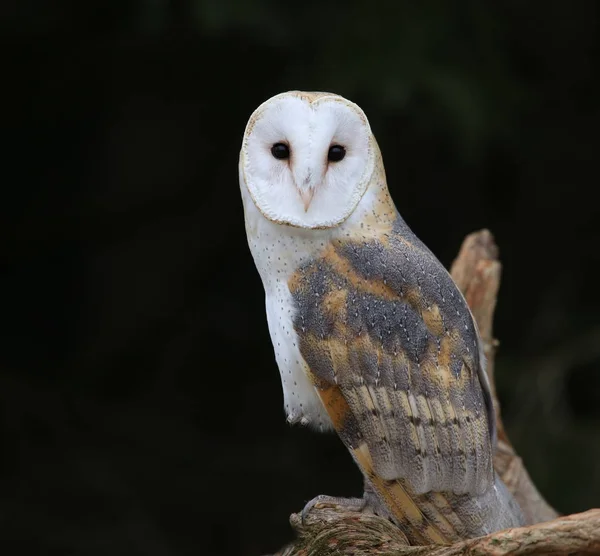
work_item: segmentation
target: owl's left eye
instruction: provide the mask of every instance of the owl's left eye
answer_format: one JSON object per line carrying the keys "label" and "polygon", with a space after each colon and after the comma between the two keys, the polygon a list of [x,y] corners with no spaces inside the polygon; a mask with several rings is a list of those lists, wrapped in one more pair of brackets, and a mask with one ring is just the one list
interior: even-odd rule
{"label": "owl's left eye", "polygon": [[271,151],[272,155],[277,159],[281,160],[288,159],[290,155],[290,151],[288,145],[281,143],[277,143],[272,146]]}
{"label": "owl's left eye", "polygon": [[334,162],[341,161],[345,157],[346,151],[344,147],[340,145],[333,145],[329,148],[328,155],[328,160]]}

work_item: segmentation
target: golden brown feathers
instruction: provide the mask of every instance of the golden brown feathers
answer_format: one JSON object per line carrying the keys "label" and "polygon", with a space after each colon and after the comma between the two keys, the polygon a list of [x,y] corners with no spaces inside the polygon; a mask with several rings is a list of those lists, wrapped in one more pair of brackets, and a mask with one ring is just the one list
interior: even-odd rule
{"label": "golden brown feathers", "polygon": [[451,497],[481,494],[493,485],[491,407],[490,395],[480,381],[481,364],[476,330],[466,303],[441,265],[406,228],[399,216],[384,243],[375,239],[335,241],[317,258],[298,269],[288,282],[297,310],[294,326],[300,341],[300,351],[307,364],[314,383],[338,433],[367,477],[398,518],[409,524],[408,538],[438,542],[462,536],[461,523],[449,505],[444,493]]}

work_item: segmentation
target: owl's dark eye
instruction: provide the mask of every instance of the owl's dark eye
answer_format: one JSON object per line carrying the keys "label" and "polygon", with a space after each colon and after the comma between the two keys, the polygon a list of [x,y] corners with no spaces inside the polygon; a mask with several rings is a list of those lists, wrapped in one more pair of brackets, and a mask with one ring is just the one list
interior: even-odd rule
{"label": "owl's dark eye", "polygon": [[333,145],[329,148],[328,155],[328,160],[334,162],[340,161],[346,156],[346,151],[344,147],[339,145]]}
{"label": "owl's dark eye", "polygon": [[272,154],[275,158],[281,160],[290,158],[290,153],[289,146],[283,143],[277,143],[272,146],[271,151]]}

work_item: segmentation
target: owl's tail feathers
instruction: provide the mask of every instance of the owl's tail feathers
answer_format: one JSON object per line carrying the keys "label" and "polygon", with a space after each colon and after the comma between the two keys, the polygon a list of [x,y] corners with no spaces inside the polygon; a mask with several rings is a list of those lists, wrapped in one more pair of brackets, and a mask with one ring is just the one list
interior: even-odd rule
{"label": "owl's tail feathers", "polygon": [[455,526],[460,523],[453,511],[447,504],[441,504],[442,509],[411,494],[400,480],[384,480],[374,472],[370,454],[365,443],[352,450],[354,458],[361,468],[380,503],[374,501],[373,506],[378,509],[380,513],[393,520],[403,531],[411,543],[415,545],[438,544],[446,544],[461,538],[460,533]]}
{"label": "owl's tail feathers", "polygon": [[[520,506],[497,475],[494,483],[484,494],[475,496],[467,494],[457,495],[446,492],[431,492],[419,495],[414,494],[401,480],[385,480],[378,476],[373,470],[367,446],[363,444],[353,450],[353,455],[367,477],[367,483],[373,490],[373,494],[379,500],[369,502],[378,513],[393,520],[403,531],[412,544],[445,544],[485,535],[501,530],[526,525]],[[368,488],[365,496],[371,495]]]}
{"label": "owl's tail feathers", "polygon": [[428,493],[422,496],[426,504],[429,500],[438,508],[443,509],[444,504],[452,508],[454,515],[460,516],[460,521],[459,533],[462,538],[471,538],[490,534],[504,529],[523,526],[525,522],[521,509],[512,495],[499,477],[495,474],[495,481],[484,493],[477,495],[464,494],[458,495],[451,493]]}

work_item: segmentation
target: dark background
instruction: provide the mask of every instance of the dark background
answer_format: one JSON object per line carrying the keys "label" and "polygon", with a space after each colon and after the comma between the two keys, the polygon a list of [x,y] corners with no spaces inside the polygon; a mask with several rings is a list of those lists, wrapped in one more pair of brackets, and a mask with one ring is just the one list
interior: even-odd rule
{"label": "dark background", "polygon": [[600,72],[599,9],[596,1],[526,3],[521,0],[401,3],[375,0],[339,3],[252,1],[15,0],[0,4],[2,161],[0,321],[0,546],[6,554],[159,556],[259,554],[275,550],[292,538],[287,516],[317,494],[359,495],[360,476],[337,438],[286,426],[280,381],[267,331],[262,287],[246,244],[237,172],[238,150],[248,116],[264,99],[287,89],[335,91],[359,103],[367,113],[383,153],[392,194],[405,220],[448,266],[466,233],[487,226],[499,241],[504,270],[496,322],[499,386],[509,433],[540,489],[561,512],[581,511],[600,504],[600,370],[598,177]]}

